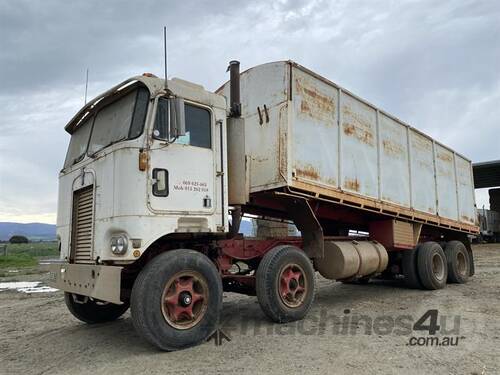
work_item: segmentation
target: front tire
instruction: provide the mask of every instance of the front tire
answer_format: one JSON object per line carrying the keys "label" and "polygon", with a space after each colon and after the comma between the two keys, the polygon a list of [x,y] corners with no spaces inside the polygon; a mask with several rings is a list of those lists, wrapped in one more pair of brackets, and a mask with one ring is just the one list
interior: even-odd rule
{"label": "front tire", "polygon": [[259,303],[264,313],[272,320],[278,323],[284,323],[299,320],[305,317],[311,307],[314,296],[314,270],[311,262],[304,252],[293,246],[284,245],[275,247],[264,256],[258,268],[256,276],[256,292]]}
{"label": "front tire", "polygon": [[90,324],[107,322],[116,320],[117,319],[126,312],[129,307],[129,303],[124,303],[121,305],[100,301],[66,292],[65,293],[65,302],[69,311],[78,319],[86,323]]}
{"label": "front tire", "polygon": [[132,289],[131,302],[132,321],[139,334],[152,344],[162,350],[169,351],[180,349],[196,345],[206,340],[218,327],[222,306],[222,282],[219,274],[215,266],[206,255],[192,250],[179,249],[167,252],[160,255],[151,260],[141,272],[137,278]]}

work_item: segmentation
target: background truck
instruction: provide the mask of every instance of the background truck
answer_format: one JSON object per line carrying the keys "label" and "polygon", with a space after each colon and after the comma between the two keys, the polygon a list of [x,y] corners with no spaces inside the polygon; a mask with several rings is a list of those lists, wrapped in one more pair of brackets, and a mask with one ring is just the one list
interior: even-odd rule
{"label": "background truck", "polygon": [[480,227],[480,235],[478,239],[479,241],[494,242],[500,242],[500,212],[483,208],[479,210],[478,215]]}
{"label": "background truck", "polygon": [[[89,323],[111,321],[122,315],[130,306],[134,326],[144,338],[164,351],[200,344],[216,330],[221,313],[223,290],[256,295],[264,313],[278,323],[302,319],[310,309],[314,296],[315,270],[328,279],[344,281],[368,281],[371,277],[403,278],[411,288],[440,289],[448,282],[463,283],[475,272],[468,236],[477,232],[471,161],[328,80],[291,61],[262,64],[240,74],[238,61],[229,64],[230,80],[214,94],[195,84],[177,79],[166,81],[149,74],[128,79],[86,104],[65,127],[72,136],[60,178],[57,227],[61,251],[61,262],[51,266],[52,285],[65,291],[66,304],[75,317]],[[292,223],[299,229],[301,237],[280,236],[249,238],[237,233],[243,215]]]}

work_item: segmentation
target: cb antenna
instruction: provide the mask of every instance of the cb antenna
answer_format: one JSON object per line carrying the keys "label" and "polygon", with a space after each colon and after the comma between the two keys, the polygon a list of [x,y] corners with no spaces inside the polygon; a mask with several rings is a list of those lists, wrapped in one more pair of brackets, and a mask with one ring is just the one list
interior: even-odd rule
{"label": "cb antenna", "polygon": [[164,43],[164,65],[165,85],[165,90],[168,91],[168,77],[167,72],[168,74],[167,55],[167,29],[165,25],[163,29]]}
{"label": "cb antenna", "polygon": [[84,100],[84,104],[86,104],[87,100],[88,84],[89,73],[89,69],[87,67],[86,72],[86,76],[85,91]]}

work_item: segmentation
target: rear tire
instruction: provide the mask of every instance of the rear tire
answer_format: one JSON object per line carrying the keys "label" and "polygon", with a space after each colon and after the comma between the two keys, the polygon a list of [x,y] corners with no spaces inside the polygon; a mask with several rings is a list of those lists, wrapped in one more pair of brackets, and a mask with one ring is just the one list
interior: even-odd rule
{"label": "rear tire", "polygon": [[208,339],[218,327],[222,306],[222,283],[221,278],[215,266],[208,257],[203,254],[192,250],[180,249],[169,251],[159,255],[150,261],[140,273],[133,286],[131,297],[131,311],[133,324],[139,334],[152,344],[162,350],[169,351],[180,349],[196,345]]}
{"label": "rear tire", "polygon": [[310,260],[303,251],[295,247],[286,245],[276,247],[267,253],[263,258],[258,268],[256,276],[256,292],[259,303],[265,315],[275,322],[280,323],[295,321],[304,318],[310,309],[314,298],[314,270]]}
{"label": "rear tire", "polygon": [[430,290],[443,289],[446,285],[448,270],[446,257],[442,248],[438,243],[429,241],[419,245],[417,257],[417,264],[418,274],[423,287],[426,289]]}
{"label": "rear tire", "polygon": [[[125,303],[121,305],[105,302],[103,302],[66,292],[65,293],[65,302],[69,311],[78,319],[86,323],[91,324],[113,321],[117,319],[126,312],[129,307],[129,303]],[[86,301],[82,303],[84,299]]]}
{"label": "rear tire", "polygon": [[410,288],[417,289],[422,289],[422,284],[419,277],[417,266],[417,257],[420,244],[415,248],[408,250],[403,251],[402,260],[402,267],[404,278],[405,285]]}
{"label": "rear tire", "polygon": [[467,282],[469,278],[470,268],[470,261],[469,254],[465,246],[462,242],[454,240],[447,243],[444,250],[447,261],[448,271],[448,282],[455,283],[463,284]]}

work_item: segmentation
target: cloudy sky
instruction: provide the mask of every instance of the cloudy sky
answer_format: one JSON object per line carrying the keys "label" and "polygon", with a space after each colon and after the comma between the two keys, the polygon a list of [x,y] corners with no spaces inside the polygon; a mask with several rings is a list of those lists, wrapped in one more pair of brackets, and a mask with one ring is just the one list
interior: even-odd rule
{"label": "cloudy sky", "polygon": [[[39,222],[54,223],[57,197],[57,176],[64,158],[69,137],[63,130],[64,125],[83,104],[86,68],[90,70],[89,96],[93,97],[113,85],[131,76],[145,72],[163,74],[162,26],[169,27],[169,76],[177,76],[203,85],[213,91],[228,78],[225,71],[229,59],[240,59],[243,68],[274,60],[292,59],[327,77],[425,132],[475,161],[500,159],[500,1],[314,1],[310,0],[248,1],[147,1],[123,3],[116,1],[46,1],[0,0],[0,221]],[[488,202],[483,190],[478,195],[478,207]]]}

